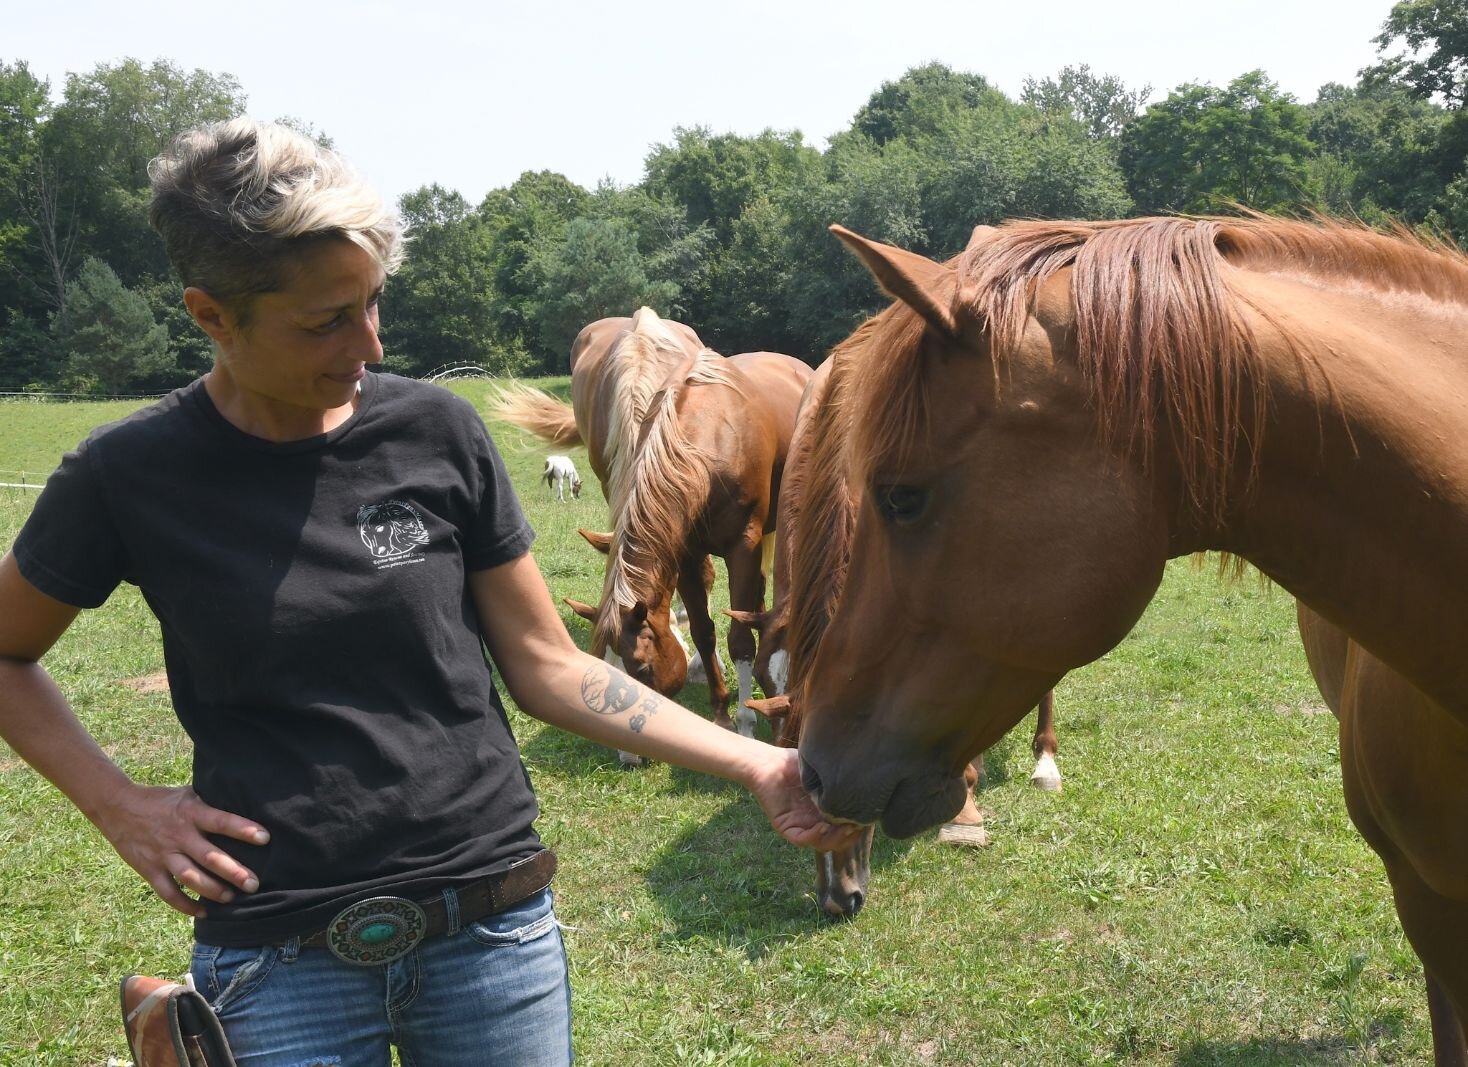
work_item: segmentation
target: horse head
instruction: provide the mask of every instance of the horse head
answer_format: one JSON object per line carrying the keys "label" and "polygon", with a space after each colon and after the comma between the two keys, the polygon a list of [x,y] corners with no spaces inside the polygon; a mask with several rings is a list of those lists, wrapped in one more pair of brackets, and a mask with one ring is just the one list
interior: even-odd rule
{"label": "horse head", "polygon": [[[575,612],[592,623],[594,628],[593,652],[598,655],[609,651],[619,657],[628,674],[668,698],[676,695],[687,682],[688,654],[676,629],[672,611],[672,589],[659,596],[636,600],[625,606],[610,604],[605,600],[599,608],[566,599]],[[603,554],[610,552],[612,534],[577,529],[586,541]]]}
{"label": "horse head", "polygon": [[847,399],[820,414],[817,452],[835,450],[849,484],[859,490],[842,598],[810,660],[799,666],[805,702],[800,748],[806,785],[824,811],[906,837],[950,818],[964,803],[964,767],[1023,717],[1065,672],[1100,656],[1127,634],[1159,584],[1168,550],[1167,522],[1140,458],[1099,434],[1086,376],[1078,362],[1069,270],[1009,271],[1005,238],[987,233],[956,263],[944,264],[832,228],[898,302],[863,327],[832,356]]}

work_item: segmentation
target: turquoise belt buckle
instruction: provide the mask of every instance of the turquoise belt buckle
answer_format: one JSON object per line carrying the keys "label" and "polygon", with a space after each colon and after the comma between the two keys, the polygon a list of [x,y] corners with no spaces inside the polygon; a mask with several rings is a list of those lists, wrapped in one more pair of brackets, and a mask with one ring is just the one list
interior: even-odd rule
{"label": "turquoise belt buckle", "polygon": [[385,896],[366,899],[344,909],[333,918],[327,928],[327,946],[336,957],[348,963],[365,966],[389,963],[409,953],[421,942],[427,931],[427,916],[419,905],[403,898]]}

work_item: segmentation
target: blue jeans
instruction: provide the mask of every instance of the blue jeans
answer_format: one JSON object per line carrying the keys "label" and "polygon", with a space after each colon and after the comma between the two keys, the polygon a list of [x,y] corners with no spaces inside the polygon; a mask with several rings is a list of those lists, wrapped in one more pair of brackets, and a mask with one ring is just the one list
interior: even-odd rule
{"label": "blue jeans", "polygon": [[196,943],[190,969],[196,986],[216,1009],[239,1067],[389,1067],[391,1045],[397,1046],[403,1067],[471,1067],[496,1063],[514,1067],[565,1067],[571,1063],[570,993],[565,952],[548,889],[507,910],[419,944],[411,953],[389,964],[363,966],[342,962],[325,948],[301,949],[295,940],[283,945],[234,949]]}

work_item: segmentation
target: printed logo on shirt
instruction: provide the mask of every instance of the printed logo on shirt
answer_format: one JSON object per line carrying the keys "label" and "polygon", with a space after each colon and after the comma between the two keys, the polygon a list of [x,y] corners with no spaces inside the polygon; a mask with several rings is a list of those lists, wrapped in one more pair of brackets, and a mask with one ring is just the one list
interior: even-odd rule
{"label": "printed logo on shirt", "polygon": [[357,516],[359,535],[378,569],[386,569],[411,563],[424,562],[424,557],[414,554],[416,549],[429,543],[429,536],[421,515],[409,504],[395,499],[361,507]]}

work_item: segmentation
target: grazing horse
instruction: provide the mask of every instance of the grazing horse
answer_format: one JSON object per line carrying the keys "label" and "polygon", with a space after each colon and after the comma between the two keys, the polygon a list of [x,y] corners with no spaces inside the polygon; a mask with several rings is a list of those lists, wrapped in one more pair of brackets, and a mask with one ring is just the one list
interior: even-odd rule
{"label": "grazing horse", "polygon": [[565,502],[564,488],[569,483],[573,499],[578,499],[582,486],[582,480],[569,456],[553,455],[547,458],[541,477],[549,489],[553,487],[558,501]]}
{"label": "grazing horse", "polygon": [[[807,642],[813,643],[835,609],[847,562],[840,550],[859,498],[841,478],[811,483],[811,459],[834,363],[830,358],[815,371],[802,396],[785,471],[781,497],[781,523],[774,564],[774,593],[769,611],[727,613],[761,633],[755,673],[770,698],[748,701],[748,706],[770,718],[781,744],[794,747],[800,736],[802,677],[789,675],[790,658],[785,648],[792,595],[821,604],[821,619],[807,614]],[[853,918],[861,909],[869,891],[872,828],[849,849],[815,855],[817,906],[832,917]],[[981,848],[989,843],[982,814],[974,800],[974,791],[984,775],[982,752],[964,770],[966,793],[962,810],[940,828],[940,843]],[[1042,696],[1032,747],[1038,761],[1030,782],[1037,787],[1058,792],[1062,782],[1054,759],[1057,750],[1053,724],[1053,692]],[[821,553],[819,567],[794,568],[790,560],[805,551]],[[797,571],[804,585],[792,594],[792,573]],[[809,662],[808,651],[797,662]],[[807,548],[808,537],[817,547]]]}
{"label": "grazing horse", "polygon": [[[1468,1053],[1468,681],[1468,449],[1468,261],[1456,251],[1342,224],[1249,218],[1072,223],[1013,222],[946,265],[833,228],[897,301],[844,343],[833,375],[845,375],[845,428],[820,435],[816,457],[867,490],[853,520],[842,600],[808,663],[801,751],[805,784],[825,812],[906,836],[943,820],[961,804],[966,762],[1002,735],[1066,672],[1096,659],[1124,638],[1157,590],[1167,558],[1213,549],[1246,560],[1297,598],[1310,666],[1340,723],[1342,777],[1349,816],[1385,865],[1404,932],[1425,966],[1437,1064],[1463,1065]],[[792,596],[792,637],[808,606]]]}
{"label": "grazing horse", "polygon": [[[570,352],[572,405],[543,392],[523,387],[501,389],[490,406],[493,414],[558,447],[584,446],[614,520],[625,508],[643,425],[665,378],[704,348],[696,333],[684,324],[660,318],[646,306],[631,317],[599,319],[580,330]],[[601,634],[593,634],[593,653],[620,656],[631,670],[664,696],[676,696],[688,678],[689,662],[672,619],[671,598],[647,605],[646,619],[626,640],[608,647]],[[639,758],[624,753],[624,762],[639,762]],[[577,611],[583,606],[567,601]]]}
{"label": "grazing horse", "polygon": [[[644,625],[650,605],[666,601],[675,586],[688,613],[692,638],[702,663],[716,663],[716,633],[708,609],[706,577],[709,555],[725,560],[731,604],[739,611],[758,611],[763,607],[766,553],[777,524],[782,477],[801,392],[812,371],[805,363],[781,353],[760,352],[724,357],[705,348],[668,377],[645,422],[625,507],[615,515],[603,594],[594,622],[601,641],[625,643],[627,635]],[[720,670],[707,671],[714,721],[752,736],[756,717],[743,703],[751,697],[756,644],[752,628],[736,619],[729,629],[728,649],[738,677],[737,723],[729,717],[730,693]],[[649,664],[628,663],[635,676],[650,669]]]}
{"label": "grazing horse", "polygon": [[[708,612],[709,555],[726,560],[732,604],[745,610],[763,607],[765,544],[777,521],[780,482],[799,396],[811,369],[799,360],[778,353],[747,353],[726,359],[703,347],[694,332],[681,324],[663,322],[645,307],[631,320],[601,320],[583,329],[572,348],[572,407],[531,389],[502,393],[495,413],[559,446],[583,443],[610,505],[613,524],[603,595],[598,609],[572,603],[573,610],[594,617],[593,651],[615,650],[631,674],[668,696],[678,692],[690,668],[671,621],[671,599],[675,586],[688,613],[693,639],[707,674],[715,720],[730,727],[728,687],[717,665],[715,628]],[[739,678],[739,728],[752,734],[755,717],[741,703],[752,695],[753,633],[736,622],[727,641]]]}

